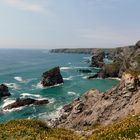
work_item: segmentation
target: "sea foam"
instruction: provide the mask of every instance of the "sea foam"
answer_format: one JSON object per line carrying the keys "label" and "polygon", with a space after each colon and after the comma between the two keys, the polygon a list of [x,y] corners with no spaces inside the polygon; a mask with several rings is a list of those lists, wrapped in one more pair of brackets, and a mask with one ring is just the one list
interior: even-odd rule
{"label": "sea foam", "polygon": [[37,88],[38,89],[46,89],[56,87],[64,85],[62,84],[64,83],[53,85],[55,86],[43,87],[41,83],[42,82],[37,83],[36,87],[35,85],[31,85]]}
{"label": "sea foam", "polygon": [[62,79],[65,80],[72,80],[72,76],[65,78]]}
{"label": "sea foam", "polygon": [[21,107],[9,109],[4,109],[2,110],[6,113],[7,112],[11,112],[19,110],[21,110],[27,106],[23,106]]}
{"label": "sea foam", "polygon": [[[3,103],[2,108],[6,107],[6,106],[15,102],[16,101],[11,99],[8,99],[4,100],[4,105]],[[16,108],[8,109],[3,109],[3,112],[7,113],[5,112],[11,112],[19,110],[22,110],[25,106]]]}
{"label": "sea foam", "polygon": [[76,95],[76,92],[69,91],[68,94],[69,95]]}
{"label": "sea foam", "polygon": [[24,82],[23,81],[22,77],[17,76],[15,77],[14,78],[14,79],[20,82]]}
{"label": "sea foam", "polygon": [[20,89],[20,86],[18,84],[14,83],[3,83],[6,85],[10,88],[15,89]]}
{"label": "sea foam", "polygon": [[67,70],[72,69],[72,67],[61,67],[60,70]]}
{"label": "sea foam", "polygon": [[8,105],[15,102],[15,100],[7,98],[8,99],[5,99],[3,104],[2,107],[3,108]]}
{"label": "sea foam", "polygon": [[77,67],[73,66],[71,67],[61,67],[60,70],[64,70],[77,69],[86,69],[90,67]]}
{"label": "sea foam", "polygon": [[66,93],[69,93],[67,94],[71,96],[75,96],[79,97],[80,96],[79,93],[73,92],[74,91],[70,91]]}
{"label": "sea foam", "polygon": [[21,94],[20,94],[23,98],[28,97],[32,97],[41,98],[43,96],[40,95],[27,93],[23,93]]}
{"label": "sea foam", "polygon": [[[48,120],[54,120],[57,118],[61,115],[61,110],[62,110],[63,106],[59,106],[58,108],[56,108],[56,110],[48,114],[46,111],[45,113],[41,113],[39,114],[39,118],[44,118]],[[47,124],[50,125],[50,124]],[[48,122],[49,123],[49,122]]]}

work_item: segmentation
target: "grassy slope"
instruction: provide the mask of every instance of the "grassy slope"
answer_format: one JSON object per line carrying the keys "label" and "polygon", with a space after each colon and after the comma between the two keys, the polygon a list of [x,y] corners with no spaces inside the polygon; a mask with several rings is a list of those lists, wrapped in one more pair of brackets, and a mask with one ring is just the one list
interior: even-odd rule
{"label": "grassy slope", "polygon": [[[135,116],[133,117],[129,117],[117,123],[111,125],[105,126],[104,127],[98,126],[91,136],[90,136],[87,138],[80,138],[73,132],[68,130],[57,128],[50,128],[46,126],[43,122],[35,120],[14,120],[4,124],[0,124],[0,140],[45,140],[81,140],[79,139],[86,140],[133,140],[140,140],[140,116]],[[95,127],[91,128],[89,129],[95,129]]]}
{"label": "grassy slope", "polygon": [[77,135],[70,131],[62,129],[54,128],[52,129],[46,126],[46,124],[40,121],[34,120],[14,120],[4,124],[0,124],[0,140],[77,140],[79,139]]}
{"label": "grassy slope", "polygon": [[117,123],[102,127],[98,128],[88,139],[89,140],[133,140],[131,139],[136,140],[140,140],[140,116],[134,116],[132,117],[133,116],[126,118],[121,121]]}

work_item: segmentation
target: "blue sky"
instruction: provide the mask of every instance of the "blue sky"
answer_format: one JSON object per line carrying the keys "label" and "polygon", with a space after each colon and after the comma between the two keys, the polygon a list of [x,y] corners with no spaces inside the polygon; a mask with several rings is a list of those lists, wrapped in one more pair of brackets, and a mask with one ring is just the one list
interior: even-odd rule
{"label": "blue sky", "polygon": [[0,48],[51,48],[74,47],[116,47],[126,45],[133,44],[140,39],[140,11],[139,13],[140,0],[0,0]]}

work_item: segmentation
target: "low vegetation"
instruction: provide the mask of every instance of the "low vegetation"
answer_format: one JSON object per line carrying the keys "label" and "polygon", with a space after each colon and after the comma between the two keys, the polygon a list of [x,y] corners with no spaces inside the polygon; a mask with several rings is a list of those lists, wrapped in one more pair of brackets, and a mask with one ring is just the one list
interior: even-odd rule
{"label": "low vegetation", "polygon": [[0,140],[77,140],[80,138],[77,135],[72,132],[68,130],[56,128],[52,128],[54,129],[47,127],[47,125],[46,124],[40,121],[34,120],[13,120],[4,124],[0,124]]}
{"label": "low vegetation", "polygon": [[119,71],[120,67],[120,63],[119,62],[115,62],[113,63],[104,65],[106,66],[106,69],[114,71]]}
{"label": "low vegetation", "polygon": [[140,116],[131,116],[117,123],[106,126],[97,125],[96,128],[93,124],[94,127],[89,127],[91,128],[84,131],[94,130],[92,135],[89,136],[85,138],[83,137],[79,137],[78,135],[71,131],[59,128],[51,128],[49,127],[44,123],[40,121],[36,120],[13,120],[3,124],[0,124],[0,139],[3,140],[140,140]]}
{"label": "low vegetation", "polygon": [[102,127],[98,128],[100,129],[95,130],[93,134],[87,139],[90,140],[140,140],[140,116],[132,116],[134,117],[129,117],[117,123],[110,125]]}
{"label": "low vegetation", "polygon": [[125,72],[128,73],[135,77],[138,77],[140,74],[140,70],[139,69],[137,70],[130,70],[130,69]]}
{"label": "low vegetation", "polygon": [[140,55],[136,57],[136,61],[140,64]]}

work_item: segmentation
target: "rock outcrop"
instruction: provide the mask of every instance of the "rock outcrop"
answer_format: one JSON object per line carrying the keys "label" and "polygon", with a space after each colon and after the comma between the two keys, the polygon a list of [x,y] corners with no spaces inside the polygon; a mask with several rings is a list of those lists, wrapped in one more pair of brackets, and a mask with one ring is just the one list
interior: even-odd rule
{"label": "rock outcrop", "polygon": [[105,56],[104,51],[102,51],[97,53],[96,53],[92,56],[91,65],[89,66],[93,67],[97,67],[102,68],[104,64],[104,61],[103,60]]}
{"label": "rock outcrop", "polygon": [[[98,73],[92,76],[88,77],[89,79],[98,77],[103,78],[113,77],[117,77],[121,78],[120,84],[117,86],[101,94],[98,90],[94,89],[88,91],[82,98],[74,100],[73,102],[69,104],[64,106],[60,112],[61,116],[55,120],[51,120],[51,123],[53,126],[62,127],[75,130],[80,131],[84,130],[85,127],[90,126],[96,124],[105,124],[103,125],[109,124],[122,118],[129,115],[135,115],[139,113],[140,113],[140,41],[139,41],[134,45],[129,46],[111,49],[99,49],[94,52],[94,56],[92,57],[92,61],[91,66],[94,67],[100,67],[101,69]],[[111,59],[113,62],[109,64],[105,64],[104,61],[105,54],[107,54],[109,59]]]}
{"label": "rock outcrop", "polygon": [[90,126],[96,124],[109,124],[122,118],[128,115],[135,115],[139,113],[140,113],[140,75],[133,75],[132,72],[128,72],[123,74],[120,84],[104,93],[100,93],[99,91],[94,89],[90,90],[80,99],[74,100],[71,104],[65,105],[61,111],[61,116],[53,122],[52,120],[53,125],[58,127],[62,127],[75,130],[80,131],[84,130],[85,127]]}
{"label": "rock outcrop", "polygon": [[95,59],[93,55],[93,57],[91,66],[97,66],[101,68],[101,71],[99,72],[97,77],[104,78],[113,77],[117,77],[121,78],[124,71],[125,72],[127,70],[131,70],[135,71],[139,70],[140,72],[140,41],[138,41],[135,45],[124,47],[116,48],[113,50],[107,52],[109,57],[113,62],[114,63],[109,64],[105,64],[102,57],[95,57]]}
{"label": "rock outcrop", "polygon": [[44,86],[42,87],[47,87],[54,86],[55,85],[64,83],[62,76],[60,72],[60,68],[58,67],[56,67],[52,69],[42,74],[44,75],[42,76],[43,78],[41,84]]}
{"label": "rock outcrop", "polygon": [[3,84],[1,84],[0,87],[0,99],[3,97],[11,96],[11,95],[7,86]]}
{"label": "rock outcrop", "polygon": [[3,108],[5,110],[9,109],[18,108],[23,106],[32,105],[40,105],[47,104],[50,102],[47,100],[37,100],[29,98],[27,98],[23,99],[25,98],[20,99],[22,98],[17,98],[15,102],[8,105]]}

